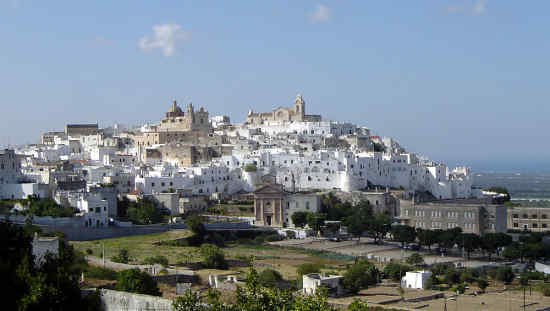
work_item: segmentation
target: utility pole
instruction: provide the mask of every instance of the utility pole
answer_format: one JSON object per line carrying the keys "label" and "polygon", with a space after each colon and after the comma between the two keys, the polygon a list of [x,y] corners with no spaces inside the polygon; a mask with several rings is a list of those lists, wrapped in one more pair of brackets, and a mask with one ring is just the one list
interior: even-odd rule
{"label": "utility pole", "polygon": [[523,309],[524,311],[526,310],[526,306],[525,291],[525,286],[523,286]]}

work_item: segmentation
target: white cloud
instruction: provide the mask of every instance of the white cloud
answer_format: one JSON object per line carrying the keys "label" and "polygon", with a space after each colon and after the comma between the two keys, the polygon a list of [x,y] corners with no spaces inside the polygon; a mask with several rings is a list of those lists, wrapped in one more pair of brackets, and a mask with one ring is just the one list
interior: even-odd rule
{"label": "white cloud", "polygon": [[153,31],[153,35],[146,35],[140,38],[138,43],[140,48],[141,49],[146,52],[150,52],[154,49],[161,49],[164,56],[172,56],[177,48],[179,42],[189,39],[189,34],[181,29],[181,26],[176,24],[161,24],[159,25],[155,25],[152,27]]}
{"label": "white cloud", "polygon": [[480,15],[484,14],[486,9],[485,6],[485,1],[483,0],[477,0],[472,9],[472,14],[475,15]]}
{"label": "white cloud", "polygon": [[477,0],[472,4],[450,4],[446,6],[446,9],[447,13],[456,14],[470,14],[476,16],[483,15],[486,11],[486,4],[485,0]]}
{"label": "white cloud", "polygon": [[325,22],[329,20],[331,16],[331,10],[328,6],[321,4],[319,4],[316,9],[310,16],[310,21],[313,23]]}

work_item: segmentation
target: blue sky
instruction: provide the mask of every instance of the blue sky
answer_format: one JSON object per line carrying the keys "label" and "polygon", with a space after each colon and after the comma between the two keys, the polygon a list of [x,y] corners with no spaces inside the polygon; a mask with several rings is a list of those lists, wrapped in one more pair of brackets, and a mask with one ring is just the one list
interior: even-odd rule
{"label": "blue sky", "polygon": [[63,128],[66,122],[133,123],[158,120],[174,98],[183,104],[192,101],[196,107],[203,106],[212,114],[227,114],[235,121],[242,121],[248,110],[269,111],[275,107],[290,104],[297,93],[303,94],[309,113],[321,114],[327,119],[353,122],[370,127],[376,134],[394,137],[408,149],[451,164],[466,164],[478,169],[550,169],[550,110],[548,102],[548,75],[550,68],[549,1],[470,0],[464,1],[229,1],[68,1],[0,0],[0,91],[1,97],[0,144],[37,142],[41,132]]}

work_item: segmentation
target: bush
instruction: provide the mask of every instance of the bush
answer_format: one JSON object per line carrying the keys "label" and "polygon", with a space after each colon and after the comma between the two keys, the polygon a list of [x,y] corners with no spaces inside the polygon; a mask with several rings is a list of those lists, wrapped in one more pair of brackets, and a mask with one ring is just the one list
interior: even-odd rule
{"label": "bush", "polygon": [[542,287],[541,291],[543,295],[548,297],[549,295],[550,297],[550,285],[546,284],[543,284]]}
{"label": "bush", "polygon": [[512,282],[515,276],[513,272],[511,267],[500,267],[496,270],[496,274],[495,279],[499,281],[503,282],[506,284],[508,284]]}
{"label": "bush", "polygon": [[120,249],[118,254],[111,258],[112,261],[114,262],[128,264],[130,260],[129,254],[128,250],[124,249]]}
{"label": "bush", "polygon": [[117,272],[114,270],[106,268],[95,266],[87,266],[84,271],[85,278],[104,280],[116,280],[117,278]]}
{"label": "bush", "polygon": [[454,270],[449,270],[445,273],[444,278],[444,282],[449,285],[451,285],[456,284],[460,282],[460,275],[461,275],[458,271]]}
{"label": "bush", "polygon": [[474,281],[474,277],[471,271],[469,270],[464,270],[460,273],[460,277],[459,279],[461,283],[471,283]]}
{"label": "bush", "polygon": [[93,254],[93,250],[89,248],[88,247],[85,251],[87,255],[92,255]]}
{"label": "bush", "polygon": [[465,284],[464,283],[461,283],[457,284],[451,288],[451,291],[456,293],[463,294],[465,292],[466,288]]}
{"label": "bush", "polygon": [[359,260],[358,262],[348,267],[344,275],[343,286],[350,292],[355,294],[361,289],[368,288],[369,285],[374,285],[378,283],[380,271],[371,263],[366,260]]}
{"label": "bush", "polygon": [[390,278],[394,281],[400,281],[402,277],[406,274],[406,272],[413,270],[410,266],[397,263],[389,263],[384,267],[383,274],[384,274],[386,278]]}
{"label": "bush", "polygon": [[146,258],[143,262],[143,264],[153,265],[155,264],[159,264],[165,266],[166,266],[169,264],[168,260],[165,256],[159,255],[158,256],[154,256]]}
{"label": "bush", "polygon": [[208,244],[203,244],[200,249],[201,256],[203,261],[202,262],[203,266],[207,268],[222,269],[227,269],[228,266],[225,260],[224,253],[216,245]]}
{"label": "bush", "polygon": [[274,286],[283,279],[281,273],[275,270],[271,269],[266,269],[259,274],[259,279],[260,283],[264,286],[270,287]]}
{"label": "bush", "polygon": [[156,281],[147,273],[141,271],[137,269],[132,269],[119,272],[117,278],[117,282],[115,286],[115,290],[119,290],[129,292],[141,294],[157,296],[161,296],[161,293],[159,289]]}
{"label": "bush", "polygon": [[488,286],[489,284],[487,280],[483,279],[479,279],[476,281],[479,288],[484,292],[485,292],[485,290]]}
{"label": "bush", "polygon": [[420,265],[424,264],[424,260],[422,256],[418,253],[414,253],[406,259],[407,264],[414,265]]}

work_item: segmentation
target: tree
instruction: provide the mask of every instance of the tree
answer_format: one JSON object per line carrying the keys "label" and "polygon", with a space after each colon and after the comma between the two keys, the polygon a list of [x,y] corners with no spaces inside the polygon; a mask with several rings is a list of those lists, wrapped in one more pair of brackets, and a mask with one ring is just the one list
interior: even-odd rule
{"label": "tree", "polygon": [[499,267],[496,272],[496,280],[504,282],[506,284],[508,284],[512,282],[515,276],[515,275],[512,270],[512,268],[507,266],[502,266],[504,267]]}
{"label": "tree", "polygon": [[344,275],[343,282],[343,286],[350,292],[355,294],[361,289],[369,288],[368,286],[377,284],[379,279],[380,272],[373,264],[364,259],[359,261],[348,267]]}
{"label": "tree", "polygon": [[413,265],[420,265],[424,264],[424,258],[418,253],[413,253],[413,254],[409,256],[406,260],[407,264]]}
{"label": "tree", "polygon": [[259,273],[259,280],[262,285],[267,287],[276,286],[278,282],[282,281],[282,277],[281,273],[273,269],[267,269]]}
{"label": "tree", "polygon": [[395,240],[401,242],[402,246],[403,247],[404,247],[406,243],[411,243],[415,241],[416,237],[416,233],[415,228],[409,226],[403,225],[396,225],[398,226],[393,226],[391,229],[391,233],[394,239]]}
{"label": "tree", "polygon": [[148,257],[142,262],[145,264],[153,265],[155,264],[159,264],[163,266],[168,266],[169,262],[167,257],[161,255],[157,255],[157,256]]}
{"label": "tree", "polygon": [[389,232],[390,228],[391,221],[390,217],[382,213],[379,213],[375,215],[375,217],[370,219],[368,223],[368,231],[374,238],[375,243],[381,242],[388,232]]}
{"label": "tree", "polygon": [[79,279],[82,267],[86,262],[83,257],[78,255],[71,246],[63,240],[59,240],[59,248],[58,255],[46,254],[39,266],[35,264],[32,254],[32,235],[28,234],[22,227],[3,220],[0,224],[0,236],[2,240],[2,248],[0,248],[0,272],[4,281],[10,286],[3,286],[3,298],[2,310],[52,310],[91,309],[97,303],[90,299],[82,298],[79,286]]}
{"label": "tree", "polygon": [[471,233],[461,233],[456,239],[456,243],[466,251],[468,261],[470,258],[470,254],[474,251],[482,246],[482,239],[477,234]]}
{"label": "tree", "polygon": [[512,237],[504,233],[487,233],[482,236],[482,241],[481,248],[489,254],[489,260],[491,260],[491,255],[494,254],[498,255],[498,250],[502,247],[506,247],[512,243]]}
{"label": "tree", "polygon": [[324,224],[325,218],[326,220],[326,215],[321,213],[308,213],[307,216],[307,223],[311,229],[312,228],[315,232],[319,231]]}
{"label": "tree", "polygon": [[372,208],[370,206],[367,202],[362,201],[357,207],[353,215],[346,218],[345,224],[349,233],[358,238],[358,243],[360,240],[360,238],[365,231],[366,233],[369,229],[369,225],[372,220],[373,216]]}
{"label": "tree", "polygon": [[209,244],[203,244],[200,249],[201,254],[202,258],[202,263],[206,268],[223,269],[227,269],[227,263],[225,260],[224,254],[220,248],[215,245]]}
{"label": "tree", "polygon": [[298,212],[294,212],[291,217],[293,223],[295,227],[298,227],[303,228],[307,222],[307,218],[309,213],[304,211],[296,211]]}
{"label": "tree", "polygon": [[161,296],[162,294],[159,289],[157,283],[148,273],[140,271],[139,269],[130,269],[118,272],[117,281],[115,288],[117,290],[135,293],[142,294],[157,296]]}
{"label": "tree", "polygon": [[162,216],[161,212],[157,209],[155,205],[151,200],[145,198],[138,201],[137,204],[132,204],[127,210],[128,218],[133,222],[139,224],[151,224],[158,223],[162,221]]}
{"label": "tree", "polygon": [[191,215],[185,219],[185,225],[196,235],[202,237],[207,234],[206,233],[206,229],[203,223],[204,219],[201,217],[197,215]]}
{"label": "tree", "polygon": [[489,284],[487,280],[482,278],[478,278],[476,282],[478,286],[482,292],[486,292],[485,291]]}
{"label": "tree", "polygon": [[120,249],[118,254],[112,257],[111,260],[114,262],[126,264],[128,264],[130,260],[129,253],[127,249]]}
{"label": "tree", "polygon": [[453,228],[455,229],[450,229],[442,231],[441,232],[438,236],[438,243],[440,247],[441,248],[445,250],[454,247],[455,243],[456,243],[456,239],[461,232],[461,228]]}
{"label": "tree", "polygon": [[506,247],[505,248],[502,252],[502,256],[510,260],[513,260],[522,258],[522,254],[521,245],[518,244],[520,243],[512,243],[512,244]]}
{"label": "tree", "polygon": [[400,281],[402,277],[406,274],[406,272],[413,270],[411,266],[391,262],[385,266],[383,270],[383,274],[387,277],[392,279],[394,281]]}
{"label": "tree", "polygon": [[432,245],[438,242],[438,236],[441,230],[434,230],[424,229],[418,228],[416,234],[420,245],[425,246],[427,246],[430,250]]}

